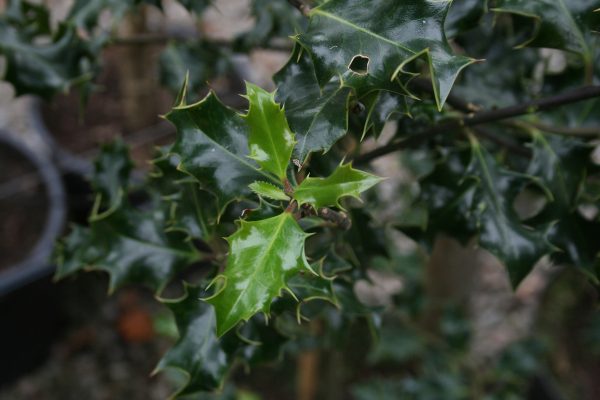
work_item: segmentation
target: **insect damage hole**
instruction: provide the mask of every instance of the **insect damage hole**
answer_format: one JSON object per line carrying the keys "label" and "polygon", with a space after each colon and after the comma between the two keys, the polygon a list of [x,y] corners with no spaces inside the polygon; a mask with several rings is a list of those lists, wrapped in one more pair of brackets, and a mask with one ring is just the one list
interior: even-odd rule
{"label": "insect damage hole", "polygon": [[369,57],[362,55],[355,55],[352,59],[348,67],[348,69],[355,73],[359,75],[367,75],[369,71],[369,65],[370,61]]}

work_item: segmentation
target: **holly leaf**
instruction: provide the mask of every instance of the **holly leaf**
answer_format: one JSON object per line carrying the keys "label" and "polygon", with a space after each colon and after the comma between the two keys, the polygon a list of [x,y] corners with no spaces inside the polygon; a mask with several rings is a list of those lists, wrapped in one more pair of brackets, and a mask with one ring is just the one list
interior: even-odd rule
{"label": "holly leaf", "polygon": [[338,167],[328,178],[316,178],[308,177],[295,189],[293,197],[297,201],[299,205],[310,204],[316,208],[335,206],[340,207],[339,200],[343,197],[349,196],[360,199],[360,193],[367,190],[384,179],[365,172],[353,169],[350,163]]}
{"label": "holly leaf", "polygon": [[34,37],[29,35],[20,26],[7,18],[0,18],[0,54],[6,58],[6,66],[4,79],[12,84],[17,95],[30,94],[36,94],[47,99],[57,92],[66,92],[71,86],[88,82],[94,74],[95,67],[94,62],[95,54],[92,46],[79,37],[74,26],[70,25],[61,25],[49,43],[40,44],[35,42]]}
{"label": "holly leaf", "polygon": [[[259,169],[255,162],[248,157],[248,141],[249,129],[245,119],[235,111],[222,104],[213,92],[200,102],[187,106],[183,101],[165,117],[176,126],[178,133],[176,141],[170,152],[179,156],[181,161],[178,168],[194,177],[200,184],[202,189],[214,194],[217,200],[217,206],[220,216],[227,204],[251,194],[248,185],[257,180],[275,180]],[[185,100],[185,90],[182,89],[181,100]]]}
{"label": "holly leaf", "polygon": [[[89,227],[75,226],[70,234],[60,242],[57,248],[57,266],[56,279],[61,279],[80,270],[101,270],[109,273],[109,288],[110,292],[127,283],[138,283],[147,285],[158,293],[180,271],[200,258],[200,254],[181,232],[169,231],[168,208],[151,202],[145,206],[145,210],[138,210],[128,202],[127,193],[131,163],[125,146],[119,142],[101,147],[101,153],[95,163],[95,172],[91,182],[99,194],[95,206],[89,219]],[[101,206],[109,208],[104,210]]]}
{"label": "holly leaf", "polygon": [[520,46],[528,46],[560,49],[579,54],[589,68],[593,68],[594,47],[592,41],[592,29],[597,29],[600,25],[600,15],[592,11],[600,6],[600,0],[547,0],[531,1],[509,0],[499,0],[496,4],[495,12],[515,14],[531,18],[534,24],[533,32],[530,38]]}
{"label": "holly leaf", "polygon": [[555,261],[561,263],[568,263],[592,272],[599,261],[597,257],[600,247],[588,239],[595,236],[600,230],[600,225],[595,221],[588,221],[581,217],[577,209],[580,203],[580,197],[582,189],[588,170],[591,165],[590,158],[593,148],[580,140],[535,132],[532,141],[533,156],[527,172],[532,175],[538,177],[552,195],[552,199],[548,203],[544,209],[529,222],[535,225],[541,225],[554,222],[549,234],[549,241],[562,251],[552,254]]}
{"label": "holly leaf", "polygon": [[259,196],[275,200],[287,201],[291,199],[286,195],[282,189],[272,184],[267,182],[258,181],[249,185],[250,189]]}
{"label": "holly leaf", "polygon": [[200,40],[189,42],[177,42],[169,43],[160,56],[159,64],[160,68],[160,80],[161,84],[169,88],[173,93],[177,93],[181,88],[181,83],[185,78],[187,73],[189,77],[188,85],[189,89],[186,93],[190,96],[198,92],[205,87],[207,82],[215,77],[224,75],[231,71],[232,66],[230,60],[231,55],[229,51],[210,42],[205,40]]}
{"label": "holly leaf", "polygon": [[151,175],[151,179],[148,183],[150,188],[156,190],[167,204],[168,214],[167,223],[169,231],[175,230],[183,232],[191,237],[201,239],[208,239],[213,233],[218,214],[214,196],[207,192],[200,189],[198,182],[192,177],[178,170],[179,158],[173,154],[169,155],[165,148],[153,162],[155,168]]}
{"label": "holly leaf", "polygon": [[290,129],[284,112],[279,104],[275,102],[274,94],[266,91],[255,85],[246,83],[246,96],[249,101],[249,111],[244,117],[249,127],[249,135],[250,157],[258,163],[262,169],[274,174],[282,181],[286,179],[286,173],[295,144],[294,135]]}
{"label": "holly leaf", "polygon": [[215,307],[217,318],[217,335],[221,336],[231,329],[239,322],[243,320],[247,321],[253,315],[261,311],[268,315],[272,299],[280,295],[282,289],[287,289],[287,280],[300,271],[311,271],[304,253],[304,243],[307,236],[290,213],[286,212],[275,217],[253,222],[242,221],[238,231],[226,239],[231,246],[224,274],[220,278],[222,285],[215,295],[206,300]]}
{"label": "holly leaf", "polygon": [[336,142],[346,134],[348,127],[348,103],[351,89],[343,86],[341,81],[338,77],[334,77],[321,88],[315,74],[314,67],[307,52],[302,47],[297,45],[289,61],[273,78],[277,85],[276,99],[285,105],[285,112],[291,128],[295,132],[298,142],[294,150],[294,156],[303,162],[310,152],[327,151]]}
{"label": "holly leaf", "polygon": [[445,32],[448,37],[454,37],[461,32],[474,28],[477,26],[480,20],[487,10],[487,0],[454,0],[452,3],[445,22]]}
{"label": "holly leaf", "polygon": [[444,35],[443,24],[451,1],[425,0],[408,0],[400,2],[394,2],[386,0],[372,0],[366,7],[364,2],[357,0],[331,0],[311,10],[309,14],[310,20],[307,31],[297,37],[297,41],[310,52],[315,68],[317,79],[322,87],[333,77],[337,75],[341,76],[345,84],[358,90],[359,95],[377,89],[403,91],[402,85],[391,83],[400,76],[405,77],[415,75],[407,72],[407,65],[418,58],[425,57],[428,61],[437,107],[441,109],[460,71],[475,61],[467,57],[454,55]]}
{"label": "holly leaf", "polygon": [[230,368],[231,358],[224,349],[222,344],[216,335],[216,318],[214,308],[200,299],[207,295],[200,287],[185,285],[185,295],[179,299],[162,301],[172,312],[175,318],[180,337],[177,342],[164,356],[159,363],[154,372],[163,371],[168,368],[174,368],[183,372],[187,377],[187,383],[173,396],[183,396],[200,391],[213,391],[221,387]]}
{"label": "holly leaf", "polygon": [[179,232],[166,232],[167,225],[164,213],[160,211],[148,212],[141,212],[133,210],[121,210],[106,217],[92,222],[90,227],[76,227],[59,245],[58,250],[56,279],[61,279],[80,270],[99,270],[109,272],[109,289],[110,293],[127,283],[144,284],[159,293],[177,273],[201,257],[192,245]]}
{"label": "holly leaf", "polygon": [[100,155],[94,160],[94,165],[95,171],[90,182],[97,196],[96,207],[105,207],[107,214],[119,208],[124,196],[126,196],[133,164],[132,160],[129,157],[129,150],[121,140],[101,145]]}
{"label": "holly leaf", "polygon": [[547,229],[534,230],[523,225],[513,207],[515,198],[527,184],[539,184],[532,177],[514,172],[500,167],[496,161],[480,144],[475,138],[471,136],[472,158],[466,172],[467,179],[473,179],[477,184],[476,189],[472,194],[471,211],[479,227],[479,243],[485,248],[498,257],[507,267],[511,281],[515,287],[529,272],[540,258],[554,250],[547,239]]}

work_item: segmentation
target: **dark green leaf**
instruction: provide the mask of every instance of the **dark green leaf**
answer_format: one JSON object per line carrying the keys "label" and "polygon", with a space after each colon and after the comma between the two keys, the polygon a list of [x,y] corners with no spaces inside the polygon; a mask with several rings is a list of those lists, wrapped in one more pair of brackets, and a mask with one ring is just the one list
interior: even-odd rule
{"label": "dark green leaf", "polygon": [[523,225],[514,209],[514,199],[527,184],[536,183],[531,177],[510,171],[499,166],[495,159],[486,151],[476,139],[471,138],[472,152],[472,158],[466,172],[468,179],[474,179],[477,183],[477,188],[473,197],[471,211],[476,219],[479,229],[479,243],[504,262],[508,270],[512,282],[515,287],[529,272],[537,261],[544,255],[550,253],[553,249],[547,240],[547,227],[539,230],[534,230]]}
{"label": "dark green leaf", "polygon": [[249,159],[248,142],[249,129],[244,118],[235,111],[223,105],[217,98],[215,94],[211,92],[205,99],[198,103],[191,105],[182,104],[175,107],[166,117],[177,127],[178,135],[171,152],[180,156],[181,162],[178,168],[196,178],[203,189],[216,195],[219,212],[230,202],[250,194],[249,184],[257,180],[271,180],[271,176],[259,171],[253,160]]}
{"label": "dark green leaf", "polygon": [[163,302],[174,314],[179,334],[179,338],[176,344],[162,358],[155,371],[161,371],[167,368],[175,368],[183,372],[188,380],[184,387],[180,388],[176,395],[182,396],[201,391],[213,391],[222,387],[224,379],[230,368],[231,358],[226,352],[216,335],[216,319],[214,308],[200,299],[207,296],[200,287],[186,286],[186,293],[182,298],[175,300],[164,300]]}
{"label": "dark green leaf", "polygon": [[306,51],[300,46],[296,46],[293,55],[283,69],[273,77],[278,86],[276,98],[285,105],[285,112],[291,128],[295,132],[298,143],[294,150],[294,156],[303,162],[309,153],[317,151],[326,151],[338,140],[346,134],[348,126],[348,102],[350,89],[343,86],[339,78],[334,77],[322,88],[320,87],[315,74],[314,67]]}
{"label": "dark green leaf", "polygon": [[532,1],[510,0],[498,0],[494,11],[499,12],[511,13],[531,18],[534,23],[533,33],[530,39],[521,45],[526,46],[553,48],[574,52],[581,55],[585,64],[592,68],[594,50],[593,33],[600,25],[600,14],[592,12],[600,6],[600,0],[544,0]]}
{"label": "dark green leaf", "polygon": [[342,77],[344,84],[358,89],[362,94],[375,89],[402,91],[401,85],[392,83],[398,76],[404,76],[408,64],[418,58],[425,57],[428,63],[438,108],[442,107],[459,72],[474,61],[470,58],[454,55],[445,38],[443,27],[444,19],[452,1],[420,0],[410,0],[399,2],[383,0],[371,0],[367,8],[360,0],[331,0],[318,7],[312,9],[310,13],[310,22],[306,33],[299,36],[297,40],[309,51],[315,64],[316,76],[322,87],[333,77],[338,75]]}
{"label": "dark green leaf", "polygon": [[12,84],[17,95],[30,94],[36,94],[45,98],[50,98],[54,93],[67,91],[71,86],[88,82],[94,74],[94,52],[90,44],[81,39],[77,34],[75,27],[70,25],[61,25],[58,31],[53,37],[50,43],[44,44],[36,44],[32,37],[27,36],[21,28],[0,17],[0,54],[6,58],[6,69],[4,79]]}

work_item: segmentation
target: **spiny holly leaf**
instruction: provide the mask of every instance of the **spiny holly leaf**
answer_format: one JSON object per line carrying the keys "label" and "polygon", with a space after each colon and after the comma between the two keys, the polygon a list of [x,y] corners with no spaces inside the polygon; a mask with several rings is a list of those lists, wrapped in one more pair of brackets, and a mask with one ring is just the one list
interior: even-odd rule
{"label": "spiny holly leaf", "polygon": [[[257,180],[272,180],[271,176],[258,170],[257,166],[248,156],[248,139],[249,130],[245,119],[241,117],[238,113],[222,104],[215,95],[212,91],[204,100],[189,106],[183,103],[175,107],[166,117],[170,121],[176,126],[178,132],[177,139],[170,152],[180,156],[181,162],[178,168],[196,178],[203,189],[216,195],[219,213],[221,213],[227,204],[233,200],[242,198],[250,193],[248,185]],[[185,99],[185,90],[183,90],[181,99]]]}
{"label": "spiny holly leaf", "polygon": [[580,54],[587,65],[592,66],[593,60],[593,54],[592,31],[600,27],[600,14],[592,12],[600,6],[600,0],[543,0],[533,1],[511,0],[499,0],[493,10],[499,12],[512,13],[532,18],[534,22],[534,29],[533,34],[529,40],[521,45],[526,46],[543,47],[560,49]]}
{"label": "spiny holly leaf", "polygon": [[226,268],[222,278],[223,287],[212,297],[206,300],[215,307],[217,318],[217,333],[220,337],[241,321],[249,318],[260,311],[268,314],[273,298],[280,295],[281,290],[286,288],[286,281],[301,270],[311,271],[304,254],[304,244],[307,234],[303,232],[291,214],[286,212],[278,216],[255,222],[242,221],[239,230],[227,239],[230,249]]}
{"label": "spiny holly leaf", "polygon": [[482,17],[487,9],[487,0],[454,0],[451,6],[445,22],[445,32],[448,37],[454,37],[459,33],[476,27]]}
{"label": "spiny holly leaf", "polygon": [[383,179],[365,172],[353,169],[350,163],[338,167],[328,178],[316,178],[308,177],[294,190],[294,199],[298,201],[299,205],[310,204],[316,208],[335,206],[341,207],[339,203],[340,198],[347,196],[358,198],[360,194],[380,182]]}
{"label": "spiny holly leaf", "polygon": [[542,211],[529,222],[535,225],[542,225],[551,222],[555,222],[550,232],[549,241],[562,251],[553,255],[556,262],[568,263],[592,272],[598,263],[597,255],[600,250],[600,244],[596,245],[588,239],[595,236],[600,230],[600,225],[595,221],[588,221],[581,217],[577,209],[582,186],[588,170],[591,165],[590,158],[592,147],[577,139],[560,137],[553,135],[544,135],[539,132],[535,132],[532,141],[533,156],[527,173],[539,178],[547,189],[552,193],[553,197]]}
{"label": "spiny holly leaf", "polygon": [[385,91],[375,91],[360,100],[365,106],[365,112],[366,116],[361,139],[365,137],[368,132],[372,132],[374,137],[378,138],[387,122],[395,117],[399,117],[403,115],[410,116],[409,107],[407,103],[407,98],[396,93]]}
{"label": "spiny holly leaf", "polygon": [[508,270],[511,281],[515,286],[526,276],[540,258],[553,250],[546,237],[546,229],[534,230],[524,226],[519,219],[513,206],[515,198],[526,185],[534,182],[531,177],[513,172],[500,167],[497,162],[480,144],[475,138],[471,136],[472,156],[471,162],[467,169],[466,176],[470,179],[475,179],[478,184],[472,199],[472,211],[479,225],[479,243],[504,262]]}
{"label": "spiny holly leaf", "polygon": [[[327,279],[320,276],[316,276],[312,274],[298,274],[289,280],[288,285],[300,301],[296,307],[296,315],[299,322],[303,318],[313,318],[312,312],[308,311],[308,315],[302,313],[303,309],[307,309],[310,302],[317,300],[325,301],[337,307],[340,307],[333,288],[333,279]],[[322,311],[322,304],[317,304],[318,308],[315,313]]]}
{"label": "spiny holly leaf", "polygon": [[[147,285],[159,293],[176,273],[198,259],[200,255],[184,235],[178,232],[168,232],[168,208],[155,204],[146,211],[141,211],[132,207],[127,200],[127,188],[131,163],[125,147],[121,142],[103,146],[101,154],[95,164],[96,169],[92,181],[100,196],[89,220],[90,227],[74,227],[71,233],[59,245],[57,251],[57,267],[56,278],[59,279],[83,269],[108,271],[110,278],[109,288],[111,292],[126,283],[139,283]],[[101,205],[107,206],[109,210],[100,210]],[[103,197],[107,197],[106,202],[101,201]]]}
{"label": "spiny holly leaf", "polygon": [[129,153],[128,149],[122,141],[117,141],[102,145],[100,154],[94,162],[95,171],[91,181],[92,186],[94,190],[99,197],[97,206],[106,208],[108,213],[116,209],[120,206],[124,196],[126,196],[130,178],[130,174],[133,167],[133,162],[129,157]]}
{"label": "spiny holly leaf", "polygon": [[282,182],[286,177],[286,172],[295,143],[294,135],[290,129],[284,112],[274,98],[274,94],[266,91],[255,85],[247,83],[246,87],[249,103],[249,110],[245,118],[249,127],[249,139],[250,153],[249,157],[253,159],[265,170],[276,175]]}
{"label": "spiny holly leaf", "polygon": [[177,42],[171,43],[165,48],[161,54],[159,63],[160,67],[160,78],[161,84],[169,88],[173,93],[177,93],[181,88],[181,83],[189,72],[189,89],[187,92],[188,96],[192,96],[206,86],[206,82],[218,76],[224,75],[231,71],[230,52],[223,48],[205,40],[199,40],[191,42]]}
{"label": "spiny holly leaf", "polygon": [[36,44],[33,36],[29,36],[19,25],[0,15],[0,54],[6,58],[6,67],[4,79],[12,84],[17,95],[28,94],[36,94],[45,98],[49,98],[57,92],[65,92],[73,85],[86,83],[92,78],[94,71],[94,52],[89,43],[82,40],[77,34],[75,27],[70,25],[61,25],[49,44]]}
{"label": "spiny holly leaf", "polygon": [[275,200],[287,201],[291,199],[286,195],[282,189],[272,184],[267,182],[258,181],[249,185],[250,189],[259,196]]}
{"label": "spiny holly leaf", "polygon": [[155,168],[148,183],[151,189],[158,191],[163,200],[167,203],[168,213],[167,223],[169,231],[176,230],[184,232],[191,237],[199,239],[209,239],[213,234],[218,214],[214,197],[208,192],[200,190],[198,182],[192,177],[178,170],[179,158],[174,155],[168,155],[164,149],[161,154],[153,161]]}
{"label": "spiny holly leaf", "polygon": [[401,85],[393,85],[392,81],[397,77],[405,74],[407,65],[419,57],[426,57],[429,64],[437,106],[441,109],[459,72],[474,61],[470,58],[454,55],[445,37],[443,29],[444,19],[452,1],[426,0],[407,0],[403,1],[373,0],[366,4],[359,0],[331,0],[311,10],[309,26],[306,33],[298,36],[297,41],[311,53],[318,81],[322,87],[335,75],[340,75],[346,85],[356,88],[361,94],[376,89],[402,91]]}
{"label": "spiny holly leaf", "polygon": [[342,83],[338,76],[334,77],[321,88],[317,80],[313,65],[308,54],[301,46],[297,45],[288,63],[273,78],[279,87],[276,93],[277,100],[283,103],[290,126],[297,136],[298,143],[294,150],[294,156],[303,162],[309,153],[317,151],[326,151],[338,140],[346,134],[348,127],[348,103],[350,88],[343,87]]}
{"label": "spiny holly leaf", "polygon": [[212,391],[218,389],[222,386],[224,379],[230,368],[231,358],[223,348],[222,344],[216,335],[216,318],[214,308],[200,299],[207,295],[200,287],[186,286],[185,296],[176,300],[164,300],[163,303],[173,312],[179,333],[179,340],[163,357],[154,372],[162,371],[168,368],[174,368],[184,372],[188,379],[185,385],[177,392],[176,396],[182,396],[201,391]]}
{"label": "spiny holly leaf", "polygon": [[110,292],[127,283],[145,284],[159,293],[174,275],[199,258],[199,254],[183,235],[176,232],[166,232],[166,220],[162,211],[142,212],[131,210],[119,210],[102,219],[93,221],[89,228],[77,227],[59,246],[58,257],[57,280],[80,270],[100,270],[108,272],[110,276],[109,288]]}

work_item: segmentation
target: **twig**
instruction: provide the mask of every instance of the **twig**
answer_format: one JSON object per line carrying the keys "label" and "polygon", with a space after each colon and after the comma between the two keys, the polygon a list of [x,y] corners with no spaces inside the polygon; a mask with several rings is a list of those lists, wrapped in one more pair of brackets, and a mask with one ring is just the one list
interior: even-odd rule
{"label": "twig", "polygon": [[346,213],[342,212],[337,212],[331,209],[327,208],[320,208],[318,211],[318,216],[325,220],[330,222],[337,226],[341,229],[345,230],[349,230],[352,225],[352,221]]}
{"label": "twig", "polygon": [[[110,44],[117,46],[131,46],[154,45],[163,45],[171,41],[182,41],[203,40],[218,47],[229,49],[233,49],[233,42],[228,40],[208,38],[197,35],[180,35],[158,34],[142,34],[126,37],[116,37],[111,39]],[[259,47],[263,49],[286,52],[289,52],[293,49],[291,45],[284,43],[270,43]],[[238,49],[234,51],[243,51]]]}
{"label": "twig", "polygon": [[600,86],[587,86],[561,94],[504,108],[476,113],[462,118],[451,120],[431,127],[420,133],[399,141],[395,141],[372,151],[359,156],[354,161],[355,164],[363,164],[382,156],[399,150],[416,146],[438,135],[455,131],[468,126],[475,126],[542,111],[577,102],[593,98],[600,97]]}
{"label": "twig", "polygon": [[[574,128],[576,127],[553,126],[538,122],[522,121],[518,121],[518,123],[521,126],[527,126],[541,131],[563,135],[571,136],[584,137],[600,137],[600,127],[582,127]],[[517,121],[512,121],[512,122],[516,123]]]}
{"label": "twig", "polygon": [[516,142],[508,139],[497,134],[483,127],[474,127],[472,129],[475,134],[509,150],[512,153],[526,158],[530,158],[532,154],[531,150],[520,145]]}

